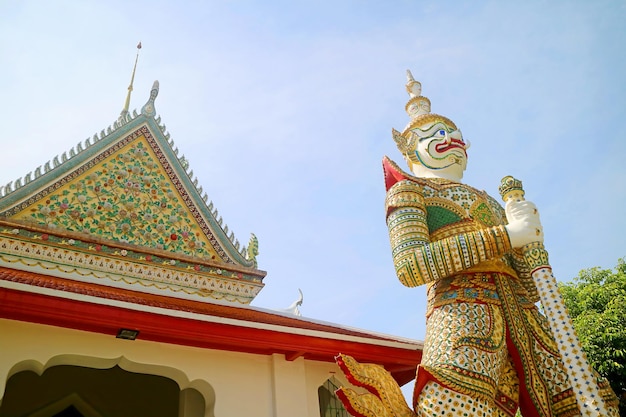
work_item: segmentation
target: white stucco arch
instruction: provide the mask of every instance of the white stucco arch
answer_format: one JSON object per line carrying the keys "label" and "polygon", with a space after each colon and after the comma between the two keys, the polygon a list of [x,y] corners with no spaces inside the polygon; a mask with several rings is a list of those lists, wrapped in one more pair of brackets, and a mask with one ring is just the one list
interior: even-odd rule
{"label": "white stucco arch", "polygon": [[21,371],[31,371],[41,376],[46,369],[61,365],[77,366],[96,369],[109,369],[115,366],[129,372],[165,377],[173,381],[179,386],[182,412],[187,402],[192,402],[191,408],[198,414],[198,395],[193,395],[190,390],[198,391],[204,402],[204,417],[213,417],[216,396],[214,386],[200,375],[189,376],[188,372],[194,372],[193,368],[170,353],[165,346],[148,342],[120,340],[110,336],[72,330],[6,320],[0,320],[0,329],[4,339],[13,342],[6,346],[0,342],[2,354],[0,358],[0,404],[4,396],[8,379]]}
{"label": "white stucco arch", "polygon": [[129,372],[165,377],[177,383],[181,392],[181,413],[178,417],[187,417],[185,410],[197,410],[199,406],[197,395],[193,395],[188,391],[193,390],[199,393],[203,400],[204,417],[214,417],[213,409],[215,401],[215,392],[211,384],[206,381],[198,379],[191,381],[183,371],[169,366],[132,361],[122,356],[115,358],[108,358],[71,354],[61,354],[50,358],[45,364],[35,359],[26,359],[15,364],[9,371],[4,381],[8,380],[12,376],[20,372],[29,371],[33,372],[40,376],[48,369],[59,365],[76,366],[97,369],[108,369],[118,366],[122,369]]}

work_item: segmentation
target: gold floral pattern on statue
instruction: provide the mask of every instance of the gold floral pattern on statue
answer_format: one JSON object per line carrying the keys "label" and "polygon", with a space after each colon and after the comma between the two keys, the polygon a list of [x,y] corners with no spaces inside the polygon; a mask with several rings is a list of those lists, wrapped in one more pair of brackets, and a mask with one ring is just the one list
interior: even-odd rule
{"label": "gold floral pattern on statue", "polygon": [[493,211],[486,203],[482,201],[478,201],[471,209],[471,214],[473,219],[477,220],[484,225],[488,227],[494,226],[500,223],[495,221]]}
{"label": "gold floral pattern on statue", "polygon": [[[444,387],[434,381],[429,381],[424,388],[416,403],[417,417],[438,417],[442,416],[451,417],[504,417],[505,415],[495,410],[491,406],[489,401],[482,398],[473,398],[467,395],[458,393]],[[493,414],[494,410],[498,414]],[[511,417],[507,413],[506,417]]]}
{"label": "gold floral pattern on statue", "polygon": [[513,415],[516,413],[519,402],[519,391],[520,385],[519,378],[515,369],[514,362],[509,354],[506,364],[503,366],[498,385],[498,389],[495,398],[495,400],[499,408],[507,411],[509,415]]}
{"label": "gold floral pattern on statue", "polygon": [[[424,355],[420,366],[442,383],[458,392],[486,399],[494,398],[499,374],[507,357],[506,349],[502,349],[505,343],[506,337],[504,330],[502,311],[499,306],[488,304],[453,303],[444,305],[434,310],[429,316],[424,348]],[[495,353],[490,355],[485,352]]]}
{"label": "gold floral pattern on statue", "polygon": [[219,259],[203,233],[202,229],[190,213],[183,199],[171,180],[169,174],[161,163],[144,136],[138,138],[104,159],[98,164],[84,171],[74,180],[62,185],[56,190],[20,212],[14,218],[29,220],[43,225],[96,235],[106,239],[211,259]]}

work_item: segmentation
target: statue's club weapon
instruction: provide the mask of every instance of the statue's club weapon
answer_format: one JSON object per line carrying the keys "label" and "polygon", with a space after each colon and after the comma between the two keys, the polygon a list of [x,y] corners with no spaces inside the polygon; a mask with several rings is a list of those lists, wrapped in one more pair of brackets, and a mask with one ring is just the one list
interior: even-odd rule
{"label": "statue's club weapon", "polygon": [[[523,255],[531,270],[531,274],[538,291],[544,311],[548,319],[552,334],[557,344],[560,355],[570,383],[574,391],[579,408],[583,416],[603,417],[608,415],[604,401],[599,392],[596,378],[582,349],[573,327],[572,321],[567,311],[562,297],[558,289],[556,280],[552,273],[552,269],[548,261],[548,254],[542,242],[534,242],[521,247]],[[502,179],[499,191],[505,203],[524,200],[524,192],[521,181],[509,176]]]}

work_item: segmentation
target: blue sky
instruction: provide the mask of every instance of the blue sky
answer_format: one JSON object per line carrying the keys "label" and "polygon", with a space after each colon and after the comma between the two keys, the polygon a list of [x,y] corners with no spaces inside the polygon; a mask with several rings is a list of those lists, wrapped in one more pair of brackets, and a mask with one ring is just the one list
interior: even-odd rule
{"label": "blue sky", "polygon": [[556,278],[570,281],[581,269],[597,266],[612,268],[626,253],[625,188],[626,121],[626,4],[622,1],[472,1],[462,2],[392,1],[304,1],[300,2],[204,1],[172,2],[162,1],[34,1],[0,2],[0,79],[2,127],[0,134],[5,154],[0,169],[0,184],[14,180],[113,123],[123,106],[138,40],[143,43],[130,108],[142,108],[154,79],[162,86],[155,106],[179,150],[186,155],[203,188],[241,242],[253,231],[260,240],[259,267],[267,271],[266,286],[252,305],[283,309],[298,297],[298,287],[304,292],[303,316],[418,339],[424,338],[425,289],[404,289],[394,276],[383,210],[384,188],[380,163],[383,154],[403,163],[391,137],[391,128],[402,129],[409,119],[405,112],[405,69],[411,69],[436,113],[452,118],[472,143],[465,182],[496,196],[500,178],[510,174],[523,180],[528,197],[538,205]]}

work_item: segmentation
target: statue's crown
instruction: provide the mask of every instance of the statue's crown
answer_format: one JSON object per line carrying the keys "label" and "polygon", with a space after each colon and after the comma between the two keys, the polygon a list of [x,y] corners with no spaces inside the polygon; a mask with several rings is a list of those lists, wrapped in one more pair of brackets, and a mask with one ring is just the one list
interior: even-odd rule
{"label": "statue's crown", "polygon": [[441,121],[456,129],[456,125],[449,119],[443,116],[437,114],[431,113],[431,101],[426,97],[421,95],[422,89],[421,83],[415,80],[410,70],[407,70],[407,80],[406,89],[410,97],[405,107],[406,112],[410,116],[411,120],[405,128],[403,134],[414,128],[419,127],[432,122]]}

